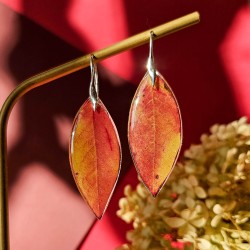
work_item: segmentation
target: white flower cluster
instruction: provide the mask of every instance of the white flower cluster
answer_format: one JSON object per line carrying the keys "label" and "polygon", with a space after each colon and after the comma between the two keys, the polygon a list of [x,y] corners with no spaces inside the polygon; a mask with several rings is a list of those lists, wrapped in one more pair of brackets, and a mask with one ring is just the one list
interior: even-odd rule
{"label": "white flower cluster", "polygon": [[244,117],[227,125],[214,125],[209,135],[205,134],[201,136],[201,144],[191,146],[184,154],[182,161],[177,164],[170,178],[156,199],[149,194],[142,184],[138,184],[135,191],[129,185],[125,189],[125,197],[120,200],[119,205],[120,209],[116,214],[128,223],[133,223],[134,229],[128,232],[127,238],[131,243],[117,249],[140,250],[148,250],[177,249],[170,243],[174,241],[183,242],[185,249],[216,250],[250,250],[250,126]]}

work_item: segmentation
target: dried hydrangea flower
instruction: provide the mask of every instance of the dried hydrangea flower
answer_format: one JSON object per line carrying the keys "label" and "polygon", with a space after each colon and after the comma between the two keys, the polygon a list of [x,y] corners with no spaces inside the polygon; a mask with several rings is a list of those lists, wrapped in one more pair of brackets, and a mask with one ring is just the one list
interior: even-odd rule
{"label": "dried hydrangea flower", "polygon": [[[177,165],[169,179],[155,200],[140,183],[134,191],[129,185],[125,189],[125,197],[121,199],[119,204],[120,209],[116,214],[128,223],[133,223],[134,229],[128,232],[127,237],[129,243],[118,248],[120,250],[141,250],[145,249],[156,250],[181,248],[186,249],[216,250],[227,249],[245,250],[250,248],[250,132],[250,127],[245,117],[226,125],[217,124],[211,127],[210,134],[201,135],[201,144],[193,145],[184,152],[184,157]],[[177,241],[190,243],[186,245],[170,244]]]}

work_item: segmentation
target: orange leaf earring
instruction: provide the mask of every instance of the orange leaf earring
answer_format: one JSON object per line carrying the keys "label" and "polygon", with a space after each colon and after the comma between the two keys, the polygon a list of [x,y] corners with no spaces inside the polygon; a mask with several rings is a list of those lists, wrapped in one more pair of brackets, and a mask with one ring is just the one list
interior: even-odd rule
{"label": "orange leaf earring", "polygon": [[69,154],[72,173],[77,186],[82,196],[86,201],[98,219],[101,219],[106,209],[116,184],[119,175],[121,162],[121,150],[119,136],[113,121],[106,108],[99,98],[97,68],[94,62],[94,57],[92,54],[90,62],[91,74],[91,79],[89,91],[90,96],[81,107],[74,120],[70,141],[70,145]]}
{"label": "orange leaf earring", "polygon": [[128,137],[131,154],[138,173],[143,182],[153,196],[156,196],[159,192],[169,176],[177,159],[182,143],[182,124],[180,112],[178,104],[173,92],[166,81],[162,76],[155,68],[153,56],[153,31],[150,34],[150,49],[147,67],[147,72],[138,87],[132,102],[130,110],[128,128]]}

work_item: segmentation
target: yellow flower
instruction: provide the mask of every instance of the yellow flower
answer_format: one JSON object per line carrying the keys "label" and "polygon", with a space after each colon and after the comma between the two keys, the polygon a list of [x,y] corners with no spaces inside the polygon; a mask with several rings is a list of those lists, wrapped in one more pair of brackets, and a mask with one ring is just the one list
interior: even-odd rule
{"label": "yellow flower", "polygon": [[229,201],[228,203],[223,206],[222,206],[219,204],[214,205],[213,210],[214,213],[216,214],[211,221],[211,226],[213,227],[217,227],[221,221],[223,219],[228,220],[232,219],[230,218],[232,217],[230,212],[235,208],[236,204],[236,202],[234,201]]}
{"label": "yellow flower", "polygon": [[[193,145],[185,151],[182,161],[178,162],[170,177],[155,200],[140,183],[134,191],[129,185],[125,189],[125,197],[119,201],[120,210],[116,214],[128,223],[133,223],[134,229],[128,232],[127,238],[130,243],[123,246],[118,250],[148,250],[175,249],[162,235],[175,235],[173,240],[192,243],[194,248],[198,250],[250,250],[250,154],[250,127],[245,117],[225,125],[217,124],[211,127],[210,134],[201,135],[201,144]],[[184,249],[194,249],[188,247]]]}
{"label": "yellow flower", "polygon": [[180,216],[181,217],[167,217],[163,219],[166,223],[166,224],[173,228],[177,228],[178,230],[178,235],[182,236],[187,235],[192,235],[197,232],[197,228],[201,228],[205,226],[207,221],[206,211],[203,211],[206,209],[200,205],[198,205],[192,209],[185,209],[181,211]]}

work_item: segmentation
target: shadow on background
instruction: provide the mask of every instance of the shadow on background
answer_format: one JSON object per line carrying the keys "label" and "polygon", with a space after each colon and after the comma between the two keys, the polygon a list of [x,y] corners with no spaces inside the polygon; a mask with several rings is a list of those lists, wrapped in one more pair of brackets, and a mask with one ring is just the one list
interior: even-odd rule
{"label": "shadow on background", "polygon": [[[90,77],[90,70],[87,68],[83,70],[57,80],[50,84],[35,89],[25,95],[21,101],[21,116],[22,128],[21,137],[8,154],[9,179],[10,191],[13,184],[17,179],[22,170],[31,163],[38,162],[48,167],[51,172],[58,176],[70,186],[74,191],[78,193],[76,186],[73,180],[69,164],[68,155],[68,149],[61,145],[55,118],[66,117],[72,121],[78,110],[88,96],[88,92]],[[19,24],[20,34],[18,43],[11,53],[9,60],[9,65],[11,73],[18,83],[33,75],[80,56],[84,53],[74,48],[65,42],[33,22],[24,17],[20,16]],[[112,85],[105,69],[99,66],[100,97],[109,111],[117,127],[122,145],[122,152],[123,156],[121,178],[132,163],[127,142],[127,125],[130,103],[136,87],[120,79],[124,83],[117,86]],[[71,30],[71,34],[76,40],[80,39],[76,32],[71,28],[67,22],[66,16],[69,1],[61,1],[60,4],[61,25],[66,29]],[[52,4],[53,6],[53,1],[46,1],[45,5]],[[23,7],[26,8],[27,1],[23,1]],[[89,52],[87,43],[85,53]],[[31,7],[29,3],[26,11],[32,11],[27,9]],[[113,76],[114,79],[119,77]],[[115,217],[115,213],[111,215]],[[117,204],[115,206],[117,210]]]}
{"label": "shadow on background", "polygon": [[[175,94],[180,106],[183,121],[184,137],[182,152],[193,143],[198,143],[201,134],[207,132],[210,126],[216,123],[227,123],[240,117],[236,110],[233,94],[223,68],[219,53],[219,48],[224,36],[227,31],[236,12],[246,2],[242,0],[228,4],[228,0],[219,2],[215,0],[203,2],[199,1],[183,1],[179,2],[162,0],[156,1],[141,0],[136,2],[130,1],[124,1],[128,25],[130,35],[132,35],[160,24],[198,10],[201,16],[201,21],[199,24],[161,39],[154,42],[154,54],[156,66],[160,73],[166,78]],[[142,46],[133,50],[133,56],[136,63],[135,73],[133,77],[133,81],[139,83],[145,73],[145,65],[148,55],[148,46]],[[128,226],[118,218],[114,216],[117,210],[117,206],[111,206],[109,210],[110,221],[117,229],[122,238],[124,237]],[[117,205],[120,197],[115,196]]]}
{"label": "shadow on background", "polygon": [[[126,1],[126,10],[129,30],[131,34],[141,31],[143,24],[145,28],[153,27],[157,25],[195,11],[199,11],[201,17],[201,21],[198,25],[188,28],[162,39],[155,41],[154,46],[155,61],[158,69],[169,83],[175,94],[180,105],[183,120],[184,134],[184,144],[183,149],[189,147],[190,143],[198,142],[201,134],[207,131],[212,124],[228,122],[238,117],[236,112],[234,100],[231,88],[228,80],[225,74],[220,57],[219,50],[220,45],[237,11],[246,1],[236,1],[228,3],[227,1],[183,1],[179,2],[162,0],[158,1],[151,1],[141,0],[135,4],[134,2]],[[138,62],[135,72],[139,72],[142,77],[141,66],[146,59],[148,51],[146,47],[141,47],[133,51],[135,60]],[[133,77],[138,81],[140,78],[139,73]]]}
{"label": "shadow on background", "polygon": [[[63,115],[68,117],[72,120],[80,107],[88,96],[88,92],[90,77],[90,71],[87,67],[86,69],[54,81],[54,83],[43,86],[33,90],[22,99],[22,106],[23,134],[20,140],[10,153],[10,168],[15,171],[10,171],[10,183],[14,182],[19,170],[30,162],[37,161],[45,163],[51,170],[64,179],[75,189],[75,185],[72,178],[68,160],[68,151],[61,147],[58,138],[58,132],[55,126],[55,117]],[[20,82],[34,74],[39,73],[51,67],[55,66],[82,55],[83,53],[69,45],[47,31],[23,17],[20,17],[20,26],[21,34],[17,45],[10,56],[10,66],[13,76]],[[135,89],[133,85],[126,83],[114,87],[110,81],[106,77],[105,70],[99,66],[100,96],[108,109],[117,126],[123,147],[123,172],[125,167],[131,165],[131,160],[127,144],[127,122],[129,106]],[[62,1],[60,11],[62,15],[67,9],[68,1]],[[70,29],[67,24],[65,17],[62,24],[66,29]],[[71,34],[75,36],[75,39],[79,39],[76,34],[71,29]],[[86,44],[86,53],[89,47]]]}
{"label": "shadow on background", "polygon": [[[198,10],[201,14],[201,23],[191,28],[187,29],[155,42],[154,49],[157,68],[170,84],[179,102],[183,118],[184,130],[184,148],[188,147],[191,142],[198,142],[199,136],[204,132],[214,123],[223,123],[238,118],[231,90],[222,68],[218,52],[220,44],[237,9],[245,2],[241,0],[232,2],[214,0],[205,2],[195,1],[191,2],[183,1],[181,5],[171,1],[162,0],[155,2],[142,0],[138,2],[126,1],[125,4],[129,31],[131,35],[193,11]],[[22,98],[22,115],[23,129],[21,138],[9,154],[10,185],[14,183],[20,172],[26,165],[35,161],[42,162],[54,173],[66,182],[72,189],[76,191],[69,165],[67,149],[60,144],[55,120],[56,116],[65,116],[72,119],[88,95],[90,72],[88,68],[58,80],[52,84],[46,85],[32,91]],[[32,22],[20,16],[20,41],[12,52],[9,62],[12,74],[19,82],[37,73],[80,56],[81,52]],[[127,124],[129,108],[136,86],[127,82],[114,87],[108,78],[106,70],[99,67],[100,96],[108,109],[115,122],[120,136],[123,152],[122,176],[132,163],[127,142]],[[61,1],[59,10],[56,1],[43,1],[43,7],[58,8],[62,27],[69,30],[75,40],[81,39],[67,21],[67,10],[70,1]],[[132,51],[137,66],[134,71],[133,81],[139,83],[145,72],[145,64],[148,52],[148,47],[144,46]],[[128,226],[115,216],[119,197],[115,195],[107,212],[111,222],[124,240],[124,233]],[[23,1],[23,7],[27,12],[36,7],[31,5],[28,1]],[[88,44],[85,44],[86,48],[85,52],[88,52]]]}

